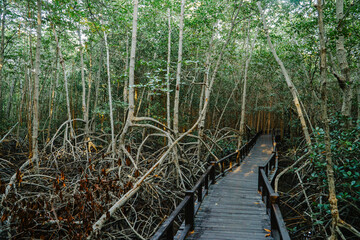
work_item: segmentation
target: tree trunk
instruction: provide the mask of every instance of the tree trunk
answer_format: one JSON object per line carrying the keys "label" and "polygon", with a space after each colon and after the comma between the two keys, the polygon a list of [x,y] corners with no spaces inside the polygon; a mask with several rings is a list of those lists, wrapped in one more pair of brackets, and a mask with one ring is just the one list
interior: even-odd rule
{"label": "tree trunk", "polygon": [[104,32],[104,39],[106,51],[107,59],[107,66],[108,84],[108,88],[109,106],[110,123],[111,127],[111,140],[112,152],[115,153],[116,149],[115,137],[114,128],[113,110],[112,103],[111,84],[110,62],[110,57],[108,44],[107,39],[107,35],[105,31]]}
{"label": "tree trunk", "polygon": [[175,135],[178,136],[179,132],[178,126],[179,118],[179,103],[180,91],[181,75],[182,57],[183,39],[184,19],[185,4],[185,0],[182,0],[181,3],[180,25],[179,28],[179,38],[178,59],[177,67],[176,80],[175,98],[174,103],[174,114],[173,127]]}
{"label": "tree trunk", "polygon": [[[89,58],[89,66],[88,83],[88,92],[87,96],[86,111],[87,118],[86,123],[85,121],[87,131],[89,131],[89,122],[90,104],[91,97],[92,81],[92,57],[91,50],[90,50]],[[88,136],[88,140],[90,140],[89,138]],[[91,46],[90,47],[92,50]]]}
{"label": "tree trunk", "polygon": [[54,75],[53,80],[51,80],[50,96],[49,105],[49,117],[48,115],[49,120],[47,132],[46,142],[48,142],[50,140],[51,128],[51,124],[53,116],[54,108],[54,104],[56,93],[55,89],[56,87],[58,66],[58,51],[56,47],[55,67]]}
{"label": "tree trunk", "polygon": [[347,59],[347,54],[346,50],[344,46],[344,36],[343,32],[344,22],[344,0],[336,0],[336,12],[337,26],[338,38],[336,41],[336,51],[337,57],[340,67],[342,76],[341,78],[344,82],[343,87],[344,85],[343,94],[343,101],[341,111],[342,115],[347,116],[345,117],[350,117],[351,113],[351,106],[353,94],[352,84],[349,65]]}
{"label": "tree trunk", "polygon": [[[204,104],[205,96],[205,90],[209,83],[209,74],[211,65],[210,62],[212,53],[211,55],[211,53],[213,46],[213,41],[215,33],[213,33],[209,43],[209,49],[207,53],[206,54],[205,69],[204,78],[202,86],[199,104],[199,117],[200,115]],[[205,124],[205,118],[206,117],[202,118],[199,124],[198,129],[200,139],[199,142],[199,156],[200,158],[202,144],[201,139],[203,139]]]}
{"label": "tree trunk", "polygon": [[264,14],[263,13],[260,2],[257,2],[260,13],[263,21],[264,29],[265,33],[267,37],[268,44],[273,55],[280,67],[285,78],[285,80],[290,91],[292,95],[295,106],[297,110],[298,115],[306,141],[308,146],[311,146],[311,140],[307,126],[303,113],[295,86],[292,81],[283,63],[280,58],[279,58],[273,45],[270,38],[268,29]]}
{"label": "tree trunk", "polygon": [[88,117],[86,103],[86,91],[85,76],[84,69],[83,50],[81,34],[82,34],[81,31],[80,25],[78,31],[78,32],[80,52],[80,56],[81,72],[82,90],[82,106],[83,118],[85,122],[85,139],[87,139],[87,136],[89,132],[88,125],[89,120]]}
{"label": "tree trunk", "polygon": [[135,163],[125,147],[125,136],[132,124],[134,117],[135,103],[134,94],[135,80],[134,82],[135,66],[136,47],[137,41],[137,33],[138,11],[138,0],[134,0],[133,20],[132,31],[132,38],[130,54],[129,78],[129,85],[128,106],[129,104],[127,118],[123,129],[120,135],[119,140],[119,144],[120,148],[125,155],[131,160],[135,167],[136,168],[137,168]]}
{"label": "tree trunk", "polygon": [[332,218],[331,231],[331,235],[330,239],[337,239],[336,233],[337,221],[339,217],[335,187],[334,175],[332,159],[331,151],[329,121],[327,111],[327,93],[326,88],[327,74],[326,57],[326,53],[325,32],[323,22],[323,4],[321,0],[317,0],[317,5],[319,30],[320,48],[320,69],[321,81],[322,89],[321,87],[322,113],[322,119],[324,123],[325,131],[325,138],[324,136],[325,146],[326,166],[328,182],[329,194],[329,199],[331,211]]}
{"label": "tree trunk", "polygon": [[167,66],[167,127],[170,128],[171,128],[171,116],[170,118],[171,113],[170,108],[171,108],[170,91],[170,73],[171,55],[171,10],[172,9],[168,8],[168,47]]}
{"label": "tree trunk", "polygon": [[321,86],[322,114],[322,118],[324,125],[325,134],[324,138],[325,146],[326,168],[327,177],[329,194],[329,201],[331,212],[332,220],[330,230],[331,228],[331,233],[330,240],[336,240],[337,238],[336,232],[339,226],[345,228],[351,232],[358,237],[360,237],[360,232],[340,218],[339,213],[338,205],[338,201],[336,195],[336,191],[333,160],[332,159],[331,144],[329,120],[327,110],[327,88],[326,84],[327,80],[326,48],[325,33],[323,21],[323,5],[324,5],[322,0],[318,0],[316,5],[318,13],[319,34],[320,44],[320,66]]}
{"label": "tree trunk", "polygon": [[[241,115],[240,130],[238,142],[238,148],[240,148],[242,144],[243,137],[245,130],[245,121],[246,103],[246,99],[247,77],[248,69],[252,56],[252,54],[257,37],[258,32],[256,29],[255,35],[253,41],[251,45],[250,53],[247,59],[245,64],[244,79],[243,91],[242,100]],[[248,37],[250,38],[250,33]]]}
{"label": "tree trunk", "polygon": [[92,131],[96,132],[95,126],[96,128],[96,123],[95,118],[96,120],[96,110],[98,102],[99,94],[99,88],[101,80],[101,73],[103,57],[103,48],[101,44],[100,46],[100,53],[98,65],[99,66],[98,69],[97,76],[95,84],[95,96],[94,105],[93,109],[94,109],[92,116]]}
{"label": "tree trunk", "polygon": [[36,168],[38,172],[39,164],[39,154],[38,145],[39,123],[39,88],[40,66],[40,62],[41,58],[40,54],[41,48],[41,0],[37,0],[37,27],[36,34],[37,32],[36,54],[35,64],[34,85],[34,91],[33,100],[34,98],[33,107],[33,132],[32,136],[33,154],[33,159],[36,163]]}
{"label": "tree trunk", "polygon": [[[59,42],[55,28],[55,27],[52,23],[52,27],[54,36],[56,42],[61,65],[63,70],[64,80],[65,92],[66,96],[67,112],[69,124],[68,125],[70,128],[70,136],[73,137],[74,133],[74,131],[71,122],[72,117],[71,116],[71,112],[69,94],[68,83],[67,79],[66,68],[63,56],[61,50],[60,42]],[[67,132],[66,130],[65,134]]]}
{"label": "tree trunk", "polygon": [[[125,65],[125,69],[126,77],[129,70],[129,40],[128,33],[127,31],[126,42],[126,50]],[[125,78],[124,83],[123,95],[123,99],[124,103],[128,103],[128,82],[127,78]],[[124,121],[126,121],[126,116],[127,108],[124,108]]]}
{"label": "tree trunk", "polygon": [[11,85],[10,91],[9,98],[6,109],[6,115],[9,119],[10,117],[11,108],[12,104],[12,100],[14,92],[15,86],[16,88],[17,77],[14,77],[13,81]]}
{"label": "tree trunk", "polygon": [[2,115],[3,111],[2,90],[2,85],[3,78],[2,71],[4,63],[4,59],[5,43],[5,24],[7,9],[7,0],[3,0],[2,9],[1,30],[1,37],[0,56],[0,112],[1,120],[0,120],[1,122],[3,118]]}

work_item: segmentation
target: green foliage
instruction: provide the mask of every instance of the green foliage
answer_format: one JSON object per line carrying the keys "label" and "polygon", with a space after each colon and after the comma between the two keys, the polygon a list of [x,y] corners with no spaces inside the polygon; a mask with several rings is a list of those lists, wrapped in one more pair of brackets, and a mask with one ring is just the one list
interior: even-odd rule
{"label": "green foliage", "polygon": [[[331,135],[331,148],[334,167],[333,165],[336,181],[337,198],[342,202],[342,200],[346,201],[350,201],[357,205],[360,204],[360,160],[360,121],[357,121],[354,126],[348,127],[347,124],[348,120],[339,114],[332,117],[330,122],[331,130],[330,137]],[[320,128],[316,128],[314,132],[314,136],[313,138],[314,142],[311,157],[314,170],[309,180],[318,182],[319,186],[323,188],[327,187],[326,168],[324,134],[324,130]],[[316,208],[328,210],[328,206],[319,204]]]}

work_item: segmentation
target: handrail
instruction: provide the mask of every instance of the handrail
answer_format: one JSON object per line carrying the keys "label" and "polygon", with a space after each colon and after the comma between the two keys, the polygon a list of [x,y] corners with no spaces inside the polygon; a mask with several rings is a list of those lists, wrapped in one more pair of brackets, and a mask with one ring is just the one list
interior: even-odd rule
{"label": "handrail", "polygon": [[[248,142],[235,152],[224,157],[217,161],[210,162],[210,165],[191,190],[186,191],[185,197],[166,220],[162,224],[155,234],[153,235],[152,240],[158,240],[162,239],[173,240],[175,235],[180,236],[176,239],[185,239],[185,238],[189,232],[194,230],[194,218],[205,196],[207,195],[210,184],[215,184],[218,177],[224,176],[226,172],[230,170],[235,166],[240,165],[244,158],[255,144],[258,137],[260,136],[261,132],[257,132]],[[183,231],[179,234],[174,234],[174,221],[184,209],[184,228],[178,231]],[[220,166],[218,175],[216,175],[217,170],[217,166]],[[224,168],[228,165],[227,169]]]}
{"label": "handrail", "polygon": [[[274,169],[276,169],[277,162],[276,157],[277,152],[275,138],[275,131],[273,131],[273,152],[266,163],[263,166],[259,166],[258,177],[258,191],[262,194],[262,199],[266,206],[266,213],[270,216],[271,228],[271,233],[273,238],[283,240],[291,240],[288,232],[279,207],[279,195],[274,190],[272,185],[273,181],[271,179],[269,182],[269,176]],[[276,174],[272,174],[273,176]]]}

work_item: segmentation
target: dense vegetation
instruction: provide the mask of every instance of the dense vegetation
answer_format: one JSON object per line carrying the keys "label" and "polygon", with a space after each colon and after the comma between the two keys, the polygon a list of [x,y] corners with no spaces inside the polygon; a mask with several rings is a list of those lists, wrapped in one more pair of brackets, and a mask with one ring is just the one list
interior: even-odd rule
{"label": "dense vegetation", "polygon": [[358,239],[360,235],[360,164],[360,87],[359,82],[360,0],[313,1],[191,0],[113,0],[2,0],[0,5],[0,197],[0,238],[82,239],[91,238],[148,239],[176,205],[184,190],[191,187],[204,170],[209,159],[218,158],[235,150],[253,133],[260,130],[280,129],[283,141],[280,163],[284,170],[278,177],[283,209],[288,228],[294,239]]}

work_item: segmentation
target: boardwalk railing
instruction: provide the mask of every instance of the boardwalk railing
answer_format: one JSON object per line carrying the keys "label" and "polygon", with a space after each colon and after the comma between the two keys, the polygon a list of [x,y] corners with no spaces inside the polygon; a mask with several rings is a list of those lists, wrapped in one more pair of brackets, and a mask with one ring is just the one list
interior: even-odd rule
{"label": "boardwalk railing", "polygon": [[[257,139],[261,133],[259,132],[254,136],[244,145],[238,150],[236,152],[232,153],[217,161],[213,161],[191,190],[186,191],[185,197],[167,219],[162,224],[151,240],[157,240],[164,239],[169,240],[177,239],[185,239],[188,233],[194,230],[194,218],[205,196],[207,195],[210,184],[215,184],[217,178],[224,176],[225,172],[229,171],[235,166],[239,165],[255,144]],[[176,234],[174,230],[175,226],[174,225],[175,220],[182,216],[181,214],[184,214],[184,223],[181,225]]]}
{"label": "boardwalk railing", "polygon": [[271,227],[271,234],[273,238],[277,239],[286,240],[291,240],[289,235],[279,207],[279,194],[275,192],[272,185],[274,177],[269,181],[270,175],[275,176],[274,169],[276,169],[277,162],[276,161],[276,146],[275,137],[273,133],[273,138],[274,146],[272,154],[267,162],[263,166],[259,166],[258,177],[258,189],[262,196],[262,199],[266,206],[267,213],[270,217]]}

